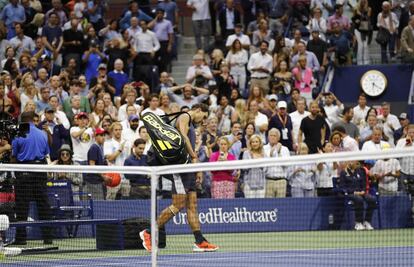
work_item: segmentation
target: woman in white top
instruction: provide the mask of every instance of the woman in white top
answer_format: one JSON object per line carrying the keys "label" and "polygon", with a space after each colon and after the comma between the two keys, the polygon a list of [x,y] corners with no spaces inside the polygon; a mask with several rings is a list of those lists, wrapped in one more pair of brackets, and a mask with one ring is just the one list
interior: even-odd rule
{"label": "woman in white top", "polygon": [[226,60],[230,66],[230,73],[233,77],[234,83],[238,85],[239,91],[242,95],[245,95],[246,83],[246,65],[248,62],[248,54],[246,50],[242,48],[241,42],[236,38],[231,47],[231,48],[226,57]]}
{"label": "woman in white top", "polygon": [[[317,164],[316,177],[316,182],[317,196],[321,197],[322,196],[331,196],[333,187],[333,178],[338,176],[337,170],[338,170],[338,162],[325,162]],[[323,145],[323,153],[332,153],[334,148],[332,143],[328,142]]]}
{"label": "woman in white top", "polygon": [[[325,41],[326,40],[326,36],[325,36],[327,29],[327,23],[325,18],[323,17],[322,16],[322,11],[320,8],[316,7],[317,8],[314,8],[312,12],[313,16],[310,21],[308,25],[309,30],[310,32],[317,31],[319,32],[319,37],[323,40]],[[312,35],[311,34],[310,39],[312,39]]]}

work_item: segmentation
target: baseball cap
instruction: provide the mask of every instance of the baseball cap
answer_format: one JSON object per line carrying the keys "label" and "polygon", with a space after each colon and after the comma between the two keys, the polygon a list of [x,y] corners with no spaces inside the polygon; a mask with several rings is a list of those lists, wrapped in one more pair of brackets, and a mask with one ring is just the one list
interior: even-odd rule
{"label": "baseball cap", "polygon": [[106,132],[103,128],[97,127],[99,128],[95,128],[95,135],[99,135],[107,133]]}
{"label": "baseball cap", "polygon": [[98,70],[103,69],[107,69],[107,65],[105,63],[101,63],[100,65],[99,63]]}
{"label": "baseball cap", "polygon": [[277,107],[278,109],[283,108],[287,108],[287,103],[284,101],[279,101],[277,105]]}
{"label": "baseball cap", "polygon": [[273,94],[272,94],[268,96],[268,100],[270,101],[274,100],[277,101],[278,99],[277,95]]}
{"label": "baseball cap", "polygon": [[76,116],[78,119],[83,117],[88,118],[89,118],[88,114],[85,112],[81,112],[76,115]]}
{"label": "baseball cap", "polygon": [[139,119],[138,115],[134,114],[133,114],[129,116],[128,119],[130,121],[135,120],[139,120]]}
{"label": "baseball cap", "polygon": [[409,119],[408,114],[406,113],[401,113],[398,118],[401,120]]}
{"label": "baseball cap", "polygon": [[49,106],[45,108],[44,112],[46,113],[53,112],[54,114],[55,111]]}

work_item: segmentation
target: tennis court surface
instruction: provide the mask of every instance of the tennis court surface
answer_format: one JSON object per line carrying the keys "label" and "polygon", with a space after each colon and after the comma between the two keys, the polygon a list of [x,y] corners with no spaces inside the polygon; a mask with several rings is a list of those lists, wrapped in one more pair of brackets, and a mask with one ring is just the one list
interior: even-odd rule
{"label": "tennis court surface", "polygon": [[[207,237],[221,246],[220,252],[210,253],[190,253],[192,236],[188,235],[178,236],[169,236],[167,248],[160,251],[158,259],[158,266],[192,266],[207,265],[217,267],[226,266],[264,266],[288,266],[292,267],[309,266],[414,266],[414,229],[398,229],[357,232],[353,231],[326,231],[232,234],[212,234]],[[59,250],[52,253],[32,255],[24,255],[8,259],[0,265],[5,266],[124,266],[151,266],[150,255],[143,250],[105,251],[71,252],[69,248],[71,243],[76,240],[62,240],[55,243],[59,246]],[[78,239],[77,242],[85,242],[85,248],[93,245],[90,239]]]}

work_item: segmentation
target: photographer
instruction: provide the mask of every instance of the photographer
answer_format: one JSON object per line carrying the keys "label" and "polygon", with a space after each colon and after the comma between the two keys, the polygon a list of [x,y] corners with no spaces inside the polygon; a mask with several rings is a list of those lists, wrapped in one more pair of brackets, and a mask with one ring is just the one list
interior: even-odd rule
{"label": "photographer", "polygon": [[[26,221],[27,219],[30,201],[35,201],[38,207],[39,217],[42,220],[47,220],[51,218],[46,185],[47,179],[47,173],[43,172],[16,172],[15,192],[16,198],[16,217],[18,221]],[[12,145],[12,154],[17,163],[24,164],[46,164],[50,153],[46,133],[39,129],[33,124],[34,112],[25,112],[21,114],[21,123],[30,123],[30,130],[26,137],[18,137],[13,140]],[[18,227],[16,230],[16,236],[15,245],[26,245],[26,227]],[[42,227],[42,231],[44,244],[52,244],[52,233],[49,227]]]}

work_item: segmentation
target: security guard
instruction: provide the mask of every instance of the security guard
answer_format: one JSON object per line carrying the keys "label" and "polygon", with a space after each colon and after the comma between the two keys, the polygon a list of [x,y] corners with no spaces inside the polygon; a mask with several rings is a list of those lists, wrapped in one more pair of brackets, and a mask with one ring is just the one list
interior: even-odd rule
{"label": "security guard", "polygon": [[[46,220],[51,219],[51,212],[48,200],[47,189],[46,185],[47,181],[47,173],[33,172],[16,172],[15,192],[16,204],[16,217],[18,221],[27,221],[29,205],[30,201],[36,201],[39,215],[40,220]],[[46,133],[35,126],[33,122],[35,112],[25,112],[21,114],[21,123],[30,123],[30,130],[26,137],[17,137],[12,142],[12,153],[14,160],[21,164],[47,164],[47,158],[49,154],[49,147]],[[16,228],[16,236],[15,245],[26,245],[26,227]],[[52,244],[52,234],[48,227],[43,227],[42,230],[44,244]]]}

